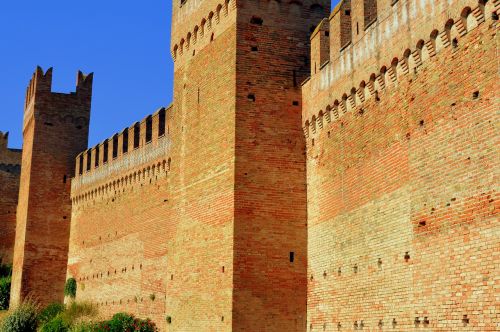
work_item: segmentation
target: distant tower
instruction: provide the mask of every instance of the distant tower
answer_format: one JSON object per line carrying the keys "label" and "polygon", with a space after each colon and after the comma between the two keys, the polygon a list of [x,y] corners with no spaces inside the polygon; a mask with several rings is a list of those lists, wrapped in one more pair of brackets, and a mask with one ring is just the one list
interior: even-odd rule
{"label": "distant tower", "polygon": [[45,73],[38,67],[27,89],[24,114],[23,135],[23,148],[14,258],[13,278],[11,292],[11,304],[16,305],[27,296],[32,296],[44,304],[56,301],[62,301],[66,272],[71,212],[70,189],[70,177],[75,168],[75,156],[87,147],[93,76],[78,72],[76,92],[65,94],[52,92],[52,68]]}

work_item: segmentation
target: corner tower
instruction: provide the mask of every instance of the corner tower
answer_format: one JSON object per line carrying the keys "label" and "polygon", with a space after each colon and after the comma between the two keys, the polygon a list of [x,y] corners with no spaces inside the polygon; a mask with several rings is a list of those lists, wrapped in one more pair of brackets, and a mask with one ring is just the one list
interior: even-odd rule
{"label": "corner tower", "polygon": [[330,11],[330,2],[323,0],[292,1],[174,0],[171,52],[175,62],[174,104],[172,118],[172,150],[173,196],[169,202],[172,206],[172,223],[176,225],[175,238],[168,257],[169,280],[166,291],[166,314],[172,318],[173,331],[303,331],[306,325],[307,252],[305,146],[301,125],[301,83],[308,76],[310,35],[316,26]]}
{"label": "corner tower", "polygon": [[70,189],[70,177],[75,168],[75,156],[87,146],[93,76],[78,73],[76,91],[69,94],[55,93],[51,91],[52,83],[52,68],[45,72],[38,67],[31,80],[26,93],[23,130],[23,150],[17,219],[13,274],[11,293],[11,304],[16,305],[27,296],[32,296],[44,304],[63,300],[63,291],[65,282],[71,212]]}

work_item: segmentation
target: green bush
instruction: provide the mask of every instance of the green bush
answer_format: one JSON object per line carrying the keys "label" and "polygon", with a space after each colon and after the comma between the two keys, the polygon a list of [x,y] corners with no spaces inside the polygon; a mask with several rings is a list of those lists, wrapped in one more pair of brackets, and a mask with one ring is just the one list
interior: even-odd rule
{"label": "green bush", "polygon": [[75,279],[73,278],[69,278],[66,282],[65,286],[64,293],[66,296],[70,296],[71,298],[75,298],[76,296],[77,287],[77,283]]}
{"label": "green bush", "polygon": [[41,331],[42,332],[67,332],[69,327],[70,326],[66,323],[61,314],[54,316],[49,322],[48,322],[42,326]]}
{"label": "green bush", "polygon": [[65,310],[65,308],[64,304],[58,303],[53,303],[48,305],[48,306],[41,310],[40,314],[38,315],[38,319],[39,325],[43,326]]}
{"label": "green bush", "polygon": [[120,332],[124,331],[137,332],[154,332],[158,331],[155,324],[149,319],[144,320],[140,319],[128,314],[124,313],[115,314],[111,320],[98,323],[94,328],[94,332]]}
{"label": "green bush", "polygon": [[0,310],[7,310],[9,307],[10,295],[11,281],[11,277],[9,276],[7,277],[1,277],[0,280]]}
{"label": "green bush", "polygon": [[1,326],[0,331],[5,332],[36,332],[37,326],[37,314],[38,308],[36,304],[28,300],[22,304],[17,308],[9,313],[4,319]]}

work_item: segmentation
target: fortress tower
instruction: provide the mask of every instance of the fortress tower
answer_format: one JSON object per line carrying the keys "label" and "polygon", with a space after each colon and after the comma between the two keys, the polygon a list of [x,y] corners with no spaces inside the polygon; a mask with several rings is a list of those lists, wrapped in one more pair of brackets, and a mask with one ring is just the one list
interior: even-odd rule
{"label": "fortress tower", "polygon": [[309,72],[309,36],[320,20],[329,13],[330,1],[308,0],[301,2],[273,1],[175,0],[173,4],[172,43],[171,48],[175,63],[172,164],[176,191],[172,198],[173,218],[179,221],[178,242],[172,262],[180,281],[174,281],[173,287],[167,287],[167,312],[172,312],[174,331],[301,331],[305,329],[307,271],[305,142],[301,130],[301,83]]}
{"label": "fortress tower", "polygon": [[28,295],[35,297],[44,305],[56,301],[62,301],[67,261],[68,243],[71,216],[70,179],[75,167],[75,156],[87,146],[92,86],[92,75],[85,76],[79,71],[76,92],[68,94],[51,92],[52,78],[52,68],[45,72],[38,67],[27,89],[24,116],[22,165],[19,195],[11,300],[11,304],[15,305]]}

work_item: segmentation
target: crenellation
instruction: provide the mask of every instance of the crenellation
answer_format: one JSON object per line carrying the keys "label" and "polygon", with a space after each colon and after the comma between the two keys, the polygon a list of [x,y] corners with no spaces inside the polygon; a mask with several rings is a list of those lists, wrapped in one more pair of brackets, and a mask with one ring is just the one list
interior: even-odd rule
{"label": "crenellation", "polygon": [[43,303],[62,301],[65,277],[77,280],[77,300],[96,303],[103,318],[122,311],[153,319],[161,331],[292,331],[385,330],[494,331],[497,326],[495,312],[495,277],[500,274],[497,262],[499,197],[496,181],[498,163],[496,117],[498,106],[497,20],[500,0],[343,0],[330,12],[329,0],[290,1],[178,0],[173,2],[171,49],[175,58],[173,103],[113,134],[93,147],[87,147],[93,76],[78,72],[76,91],[69,94],[51,92],[52,72],[37,68],[27,90],[23,150],[8,149],[8,134],[0,132],[0,221],[8,232],[0,232],[0,259],[14,261],[13,304],[34,293]]}
{"label": "crenellation", "polygon": [[[368,86],[368,93],[364,96],[372,96],[380,91],[385,90],[387,81],[397,85],[398,77],[401,79],[402,75],[396,75],[398,65],[400,68],[399,72],[412,75],[417,72],[417,68],[427,61],[431,58],[437,55],[437,44],[439,44],[439,50],[450,45],[450,40],[457,40],[462,37],[468,32],[465,24],[463,23],[468,21],[469,31],[477,27],[482,16],[473,13],[470,6],[466,6],[460,13],[458,20],[448,19],[443,25],[444,29],[441,33],[436,29],[430,30],[429,37],[424,40],[421,39],[416,42],[414,48],[407,49],[402,54],[402,61],[396,57],[392,58],[391,63],[387,58],[388,67],[381,65],[379,70],[375,73],[371,74]],[[312,77],[308,83],[304,85],[304,90],[309,90],[308,94],[319,96],[311,100],[311,104],[307,103],[304,109],[304,116],[310,116],[311,112],[315,112],[314,107],[324,108],[316,103],[323,99],[324,91],[330,95],[333,93],[327,90],[336,82],[345,81],[342,76],[347,74],[334,75],[337,71],[333,68],[340,68],[340,72],[346,72],[351,73],[353,69],[349,64],[351,63],[350,57],[343,57],[342,56],[334,62],[330,61],[319,73]],[[473,1],[477,5],[472,7],[479,9],[474,12],[481,12],[481,6],[474,0]],[[366,69],[364,68],[354,75],[361,78],[359,74],[366,73]],[[336,85],[335,90],[340,92],[343,87],[342,85]],[[350,109],[352,105],[347,105],[343,102],[342,108]],[[434,40],[438,38],[443,39],[438,43]],[[346,90],[353,90],[344,85]],[[340,52],[341,54],[345,53],[347,49]],[[360,79],[361,83],[358,86],[362,85],[364,81]],[[378,27],[384,22],[375,25]],[[344,93],[343,101],[347,95]],[[345,67],[346,62],[350,67]],[[389,81],[386,80],[389,75]],[[349,76],[354,77],[350,73]]]}
{"label": "crenellation", "polygon": [[80,153],[76,158],[75,178],[72,183],[74,190],[82,185],[96,181],[104,177],[110,176],[114,173],[127,170],[158,157],[162,154],[168,153],[170,142],[170,138],[168,138],[168,127],[167,116],[172,110],[172,105],[167,108],[160,108],[154,114],[147,116],[140,122],[135,123],[121,132],[116,134],[97,145]]}

